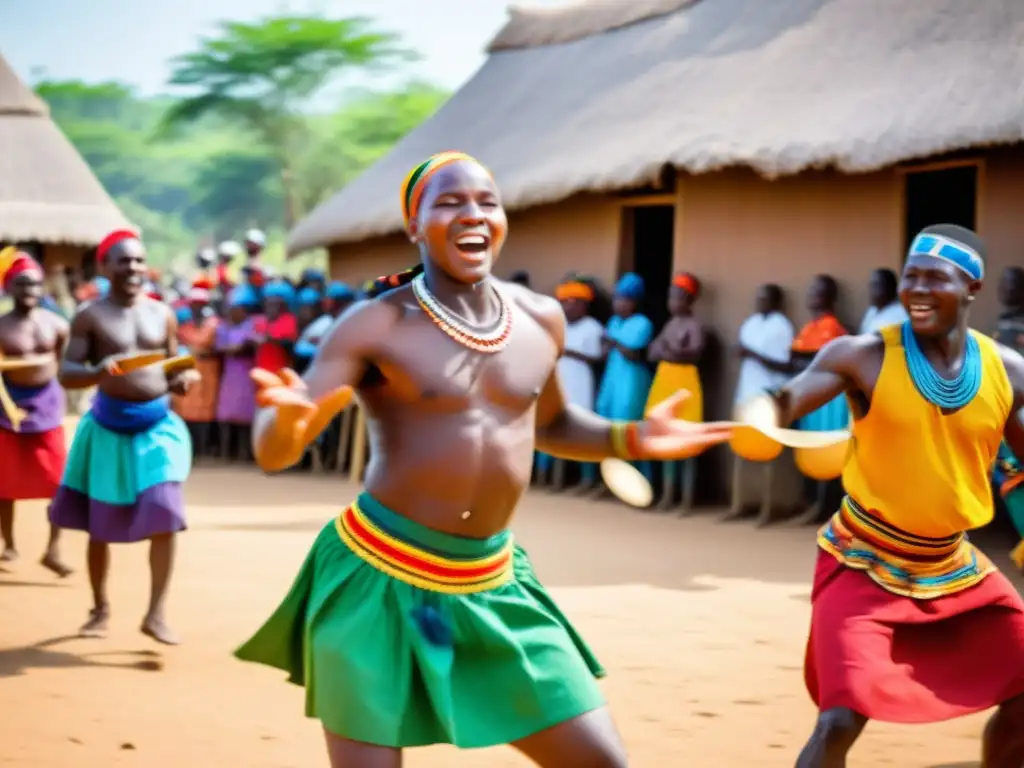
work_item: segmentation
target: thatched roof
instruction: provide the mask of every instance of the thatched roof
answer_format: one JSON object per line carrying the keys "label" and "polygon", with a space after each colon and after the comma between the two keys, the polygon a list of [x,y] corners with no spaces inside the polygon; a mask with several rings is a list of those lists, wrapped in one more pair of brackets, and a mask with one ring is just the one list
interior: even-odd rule
{"label": "thatched roof", "polygon": [[17,76],[0,54],[0,242],[36,241],[88,246],[94,245],[113,229],[126,226],[128,222],[77,151],[50,118],[48,108]]}
{"label": "thatched roof", "polygon": [[301,221],[288,239],[290,252],[389,233],[401,227],[397,192],[406,170],[438,150],[459,149],[473,154],[493,170],[509,209],[554,202],[583,191],[607,191],[651,184],[668,164],[694,174],[733,166],[749,166],[768,178],[829,166],[848,172],[868,172],[902,161],[975,146],[1020,142],[1024,135],[1024,0],[590,0],[562,12],[517,10],[495,41],[487,62],[451,100],[379,162]]}

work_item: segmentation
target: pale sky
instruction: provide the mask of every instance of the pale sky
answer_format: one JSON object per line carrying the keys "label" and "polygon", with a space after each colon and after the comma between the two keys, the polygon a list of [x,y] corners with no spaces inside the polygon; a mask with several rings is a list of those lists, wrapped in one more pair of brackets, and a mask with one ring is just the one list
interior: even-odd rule
{"label": "pale sky", "polygon": [[[0,51],[23,79],[34,80],[34,70],[42,70],[49,79],[119,80],[135,84],[143,95],[163,91],[169,72],[167,61],[175,55],[192,50],[201,36],[210,32],[218,20],[251,20],[280,12],[323,11],[332,16],[370,16],[384,29],[401,34],[407,45],[420,52],[424,59],[405,68],[404,77],[414,76],[456,89],[483,64],[485,46],[505,22],[508,0],[182,0],[146,3],[135,0],[0,0]],[[568,0],[525,0],[521,5],[562,5]],[[373,85],[373,82],[358,82],[354,85]]]}

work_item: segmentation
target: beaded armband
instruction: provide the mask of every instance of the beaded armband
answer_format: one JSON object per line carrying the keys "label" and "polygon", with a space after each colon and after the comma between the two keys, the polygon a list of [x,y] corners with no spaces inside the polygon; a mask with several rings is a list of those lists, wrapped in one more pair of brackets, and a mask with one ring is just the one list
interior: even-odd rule
{"label": "beaded armband", "polygon": [[615,457],[625,460],[635,460],[641,457],[637,422],[613,422],[610,431],[610,437],[612,450]]}

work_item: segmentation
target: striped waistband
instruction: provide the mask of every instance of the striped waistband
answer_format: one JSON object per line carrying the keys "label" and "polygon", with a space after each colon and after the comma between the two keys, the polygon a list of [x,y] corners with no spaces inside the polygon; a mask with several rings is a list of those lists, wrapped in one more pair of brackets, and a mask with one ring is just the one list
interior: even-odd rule
{"label": "striped waistband", "polygon": [[[510,534],[501,537],[487,554],[466,554],[465,549],[479,549],[486,543],[465,539],[457,540],[467,545],[461,553],[443,552],[412,540],[408,533],[404,536],[387,524],[387,515],[373,515],[379,505],[363,496],[343,511],[336,521],[336,528],[343,543],[360,558],[393,578],[424,590],[453,594],[466,594],[488,591],[508,582],[512,577],[514,543]],[[418,526],[405,519],[405,527]],[[441,538],[457,539],[443,534],[435,534]]]}
{"label": "striped waistband", "polygon": [[841,526],[858,538],[880,549],[903,558],[925,561],[937,561],[946,559],[957,551],[966,537],[962,533],[940,538],[929,538],[907,532],[885,522],[865,509],[852,498],[848,496],[843,499],[837,514],[838,520]]}
{"label": "striped waistband", "polygon": [[933,599],[961,591],[976,584],[996,569],[983,553],[976,549],[963,533],[941,538],[929,538],[903,531],[886,523],[862,507],[852,498],[846,497],[838,510],[819,532],[818,545],[848,567],[864,571],[883,588],[892,593],[917,599]]}

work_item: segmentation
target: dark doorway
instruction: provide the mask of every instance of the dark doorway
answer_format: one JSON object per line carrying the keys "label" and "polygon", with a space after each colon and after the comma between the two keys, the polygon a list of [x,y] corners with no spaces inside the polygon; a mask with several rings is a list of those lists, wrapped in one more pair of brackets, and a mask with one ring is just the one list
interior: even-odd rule
{"label": "dark doorway", "polygon": [[670,205],[627,207],[623,209],[623,215],[631,220],[624,222],[624,232],[632,232],[631,242],[624,244],[632,251],[631,258],[624,259],[623,271],[634,271],[645,280],[647,297],[643,311],[652,321],[657,332],[667,319],[667,290],[672,278],[675,214],[675,207]]}
{"label": "dark doorway", "polygon": [[977,189],[978,166],[968,165],[936,170],[912,171],[905,174],[905,253],[916,234],[925,227],[941,223],[954,224],[976,230]]}

